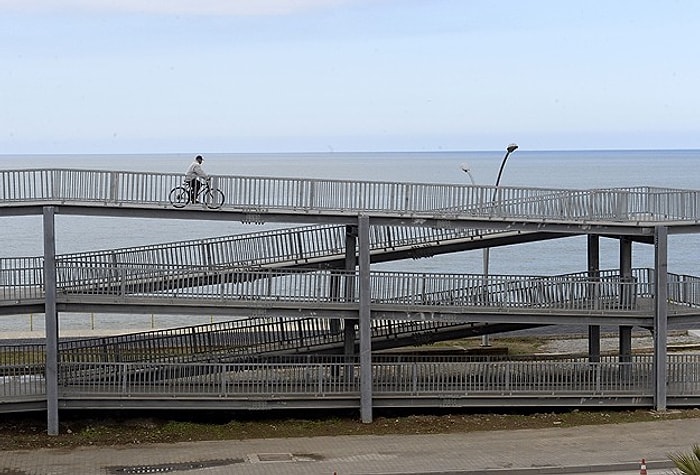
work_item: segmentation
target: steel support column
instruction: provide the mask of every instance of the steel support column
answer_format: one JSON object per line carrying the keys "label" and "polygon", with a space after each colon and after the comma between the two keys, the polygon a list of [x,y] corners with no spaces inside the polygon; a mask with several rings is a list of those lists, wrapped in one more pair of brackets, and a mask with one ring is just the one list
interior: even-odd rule
{"label": "steel support column", "polygon": [[618,358],[619,364],[619,373],[622,381],[629,381],[631,376],[632,356],[632,326],[619,326],[619,354]]}
{"label": "steel support column", "polygon": [[361,395],[361,419],[363,423],[371,423],[373,419],[372,410],[372,366],[371,343],[371,311],[370,304],[371,300],[370,269],[370,232],[369,217],[361,214],[358,219],[359,263],[359,322],[360,344],[360,369],[361,379],[360,383]]}
{"label": "steel support column", "polygon": [[589,362],[595,363],[600,362],[601,348],[601,329],[600,325],[589,325],[588,330],[588,352]]}
{"label": "steel support column", "polygon": [[654,333],[654,406],[657,411],[665,411],[667,406],[667,324],[668,310],[667,306],[668,294],[668,263],[667,259],[668,243],[668,227],[658,226],[655,230],[655,269],[654,290],[655,300]]}
{"label": "steel support column", "polygon": [[[587,251],[588,277],[591,282],[588,298],[593,302],[598,302],[600,292],[599,288],[600,268],[600,237],[597,235],[587,235]],[[588,328],[588,353],[590,362],[599,362],[601,350],[601,339],[600,325],[590,325]]]}
{"label": "steel support column", "polygon": [[[632,240],[628,237],[620,237],[619,242],[620,289],[620,308],[631,308],[632,302],[632,293],[631,284],[633,280],[632,273]],[[632,326],[619,326],[619,358],[621,362],[630,362],[632,349]]]}
{"label": "steel support column", "polygon": [[58,407],[58,316],[56,308],[56,299],[57,293],[56,289],[55,212],[54,207],[46,206],[43,210],[44,277],[45,307],[46,358],[45,367],[47,410],[47,431],[49,435],[59,435]]}
{"label": "steel support column", "polygon": [[621,288],[621,305],[625,308],[631,308],[632,302],[632,290],[629,284],[633,282],[632,269],[632,240],[627,237],[620,237],[620,253],[619,257]]}
{"label": "steel support column", "polygon": [[619,327],[619,362],[630,363],[632,360],[632,326],[625,325]]}
{"label": "steel support column", "polygon": [[[357,236],[358,230],[357,226],[346,225],[345,265],[344,268],[347,271],[355,271],[357,264]],[[356,334],[355,327],[359,322],[356,320],[346,319],[344,322],[344,355],[355,355],[355,346]],[[352,279],[347,279],[345,293],[346,299],[351,302],[354,297],[355,291],[355,281]]]}
{"label": "steel support column", "polygon": [[[329,286],[330,286],[329,293],[330,297],[332,301],[340,301],[341,297],[341,280],[340,276],[332,275],[330,279]],[[341,319],[337,318],[331,318],[329,321],[329,328],[332,334],[339,334],[342,328]]]}

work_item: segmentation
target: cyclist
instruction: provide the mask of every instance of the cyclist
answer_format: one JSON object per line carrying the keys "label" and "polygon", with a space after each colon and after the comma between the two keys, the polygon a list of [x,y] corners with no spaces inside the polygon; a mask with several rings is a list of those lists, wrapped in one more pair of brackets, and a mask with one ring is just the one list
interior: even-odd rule
{"label": "cyclist", "polygon": [[209,177],[202,167],[203,158],[201,155],[197,155],[192,163],[187,170],[185,177],[185,181],[190,185],[190,202],[194,203],[198,203],[197,199],[201,185],[201,180],[208,180]]}

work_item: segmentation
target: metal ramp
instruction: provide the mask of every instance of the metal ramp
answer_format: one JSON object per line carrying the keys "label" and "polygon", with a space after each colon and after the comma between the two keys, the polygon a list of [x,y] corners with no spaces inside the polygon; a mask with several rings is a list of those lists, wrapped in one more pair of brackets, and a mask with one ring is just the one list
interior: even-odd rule
{"label": "metal ramp", "polygon": [[[215,270],[218,276],[227,269],[237,272],[247,268],[274,268],[306,266],[341,267],[345,258],[348,232],[353,232],[345,226],[327,225],[291,228],[240,235],[165,243],[127,248],[91,251],[57,256],[58,266],[73,268],[163,267],[181,269],[182,274],[163,278],[152,286],[172,288],[183,285],[207,284],[208,272]],[[177,360],[203,360],[222,361],[258,354],[320,352],[336,352],[343,347],[345,338],[342,330],[317,319],[282,320],[270,323],[269,318],[252,318],[223,324],[188,327],[171,331],[142,333],[126,337],[114,337],[63,343],[61,348],[65,358],[80,360],[87,353],[98,352],[88,357],[92,360],[98,354],[110,361],[172,361],[174,349],[190,348],[191,354],[184,355],[175,351]],[[409,257],[417,258],[455,250],[460,247],[484,246],[485,242],[514,236],[512,232],[444,229],[390,226],[373,226],[371,234],[370,250],[376,262]],[[387,322],[373,325],[373,345],[379,349],[407,346],[495,332],[504,325],[427,323],[421,322]],[[545,239],[551,236],[533,233],[532,238]],[[102,287],[108,283],[92,280],[91,284]],[[128,290],[129,284],[122,281],[118,285]],[[191,275],[201,273],[201,279],[193,279]],[[143,284],[138,278],[132,285]],[[505,325],[509,329],[515,325]]]}
{"label": "metal ramp", "polygon": [[[289,354],[342,354],[345,346],[345,336],[342,328],[332,321],[312,318],[294,319],[252,317],[246,319],[217,323],[107,337],[64,340],[59,343],[60,360],[67,363],[90,362],[229,362],[254,359],[259,356]],[[379,321],[372,324],[372,343],[375,350],[427,344],[446,340],[528,328],[534,325],[400,321]]]}
{"label": "metal ramp", "polygon": [[[150,266],[159,267],[216,269],[220,271],[226,269],[312,267],[336,268],[343,267],[348,244],[347,235],[353,233],[351,227],[340,225],[316,225],[202,239],[173,242],[127,248],[92,251],[59,255],[56,259],[58,264],[71,264],[98,268],[106,266]],[[373,263],[412,258],[416,259],[444,253],[508,244],[551,239],[562,236],[556,233],[463,229],[445,229],[422,227],[392,226],[372,226],[370,234],[370,252]]]}

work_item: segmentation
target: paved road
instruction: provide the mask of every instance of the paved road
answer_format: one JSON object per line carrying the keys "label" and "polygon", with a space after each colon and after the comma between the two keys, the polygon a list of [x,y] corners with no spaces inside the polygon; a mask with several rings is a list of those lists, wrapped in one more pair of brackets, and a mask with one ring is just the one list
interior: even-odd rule
{"label": "paved road", "polygon": [[668,474],[671,466],[666,455],[670,452],[689,450],[693,443],[700,443],[700,419],[695,419],[567,428],[553,427],[548,429],[500,431],[438,435],[350,436],[205,442],[135,446],[118,446],[103,448],[87,447],[75,449],[45,449],[34,451],[7,451],[0,453],[0,474],[27,475],[173,473],[205,475],[241,474],[262,475],[340,475],[457,474],[490,473],[496,474],[609,473],[639,474],[639,462],[644,457],[648,462],[648,474],[653,475]]}

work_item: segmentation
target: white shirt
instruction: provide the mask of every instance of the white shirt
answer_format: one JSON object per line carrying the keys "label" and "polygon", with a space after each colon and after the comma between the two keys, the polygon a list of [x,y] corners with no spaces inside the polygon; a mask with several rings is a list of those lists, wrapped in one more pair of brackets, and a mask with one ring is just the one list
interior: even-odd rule
{"label": "white shirt", "polygon": [[208,176],[203,170],[200,163],[195,159],[192,164],[188,168],[185,176],[186,180],[191,180],[197,177],[199,177],[207,180]]}

